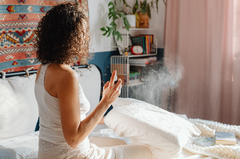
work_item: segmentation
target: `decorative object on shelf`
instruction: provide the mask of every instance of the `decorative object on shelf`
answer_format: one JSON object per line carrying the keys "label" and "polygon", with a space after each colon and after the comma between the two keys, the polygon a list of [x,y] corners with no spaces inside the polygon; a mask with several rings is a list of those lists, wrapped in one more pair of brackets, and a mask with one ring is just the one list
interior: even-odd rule
{"label": "decorative object on shelf", "polygon": [[141,45],[143,49],[143,54],[155,54],[156,52],[156,46],[154,44],[154,35],[152,34],[139,34],[141,35],[133,36],[131,38],[132,44],[135,45]]}
{"label": "decorative object on shelf", "polygon": [[[136,28],[136,15],[126,15],[128,21],[130,26],[130,28]],[[124,26],[124,28],[125,28],[125,27]]]}
{"label": "decorative object on shelf", "polygon": [[[154,3],[157,10],[158,13],[158,1],[160,0],[152,0],[149,2],[146,0],[140,1],[140,5],[138,0],[136,0],[133,8],[132,9],[132,13],[136,15],[136,24],[137,28],[149,28],[149,19],[151,19],[151,8],[154,9]],[[165,3],[165,0],[162,1]]]}
{"label": "decorative object on shelf", "polygon": [[131,53],[134,55],[139,55],[143,54],[143,47],[139,45],[135,45],[131,47]]}
{"label": "decorative object on shelf", "polygon": [[149,17],[147,13],[143,14],[142,12],[137,12],[138,18],[136,22],[137,29],[138,28],[149,28]]}

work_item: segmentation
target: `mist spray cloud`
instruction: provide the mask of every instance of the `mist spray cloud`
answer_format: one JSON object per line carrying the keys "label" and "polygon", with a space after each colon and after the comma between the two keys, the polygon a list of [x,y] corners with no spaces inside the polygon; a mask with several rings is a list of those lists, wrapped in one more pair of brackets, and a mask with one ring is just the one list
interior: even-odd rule
{"label": "mist spray cloud", "polygon": [[[132,98],[134,98],[145,101],[152,104],[163,108],[167,108],[167,106],[169,98],[169,94],[170,86],[172,89],[177,87],[178,85],[179,80],[181,80],[183,72],[183,67],[179,64],[174,63],[171,57],[167,59],[165,57],[165,59],[157,63],[157,65],[153,65],[146,67],[142,68],[141,80],[146,83],[146,84],[138,86],[131,86],[129,89],[131,99]],[[167,94],[164,90],[168,89]],[[164,62],[168,64],[165,66]],[[169,72],[169,69],[171,69],[171,72]]]}

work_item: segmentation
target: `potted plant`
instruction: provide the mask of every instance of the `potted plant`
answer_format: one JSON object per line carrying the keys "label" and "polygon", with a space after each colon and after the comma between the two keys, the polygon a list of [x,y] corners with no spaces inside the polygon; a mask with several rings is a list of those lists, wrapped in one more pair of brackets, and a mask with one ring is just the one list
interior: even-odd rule
{"label": "potted plant", "polygon": [[[151,19],[151,9],[157,8],[156,9],[158,13],[158,1],[160,0],[152,0],[148,2],[147,0],[143,0],[143,1],[136,0],[134,5],[132,9],[132,13],[136,15],[136,22],[137,22],[136,24],[137,28],[149,28],[149,19]],[[166,3],[165,0],[162,1],[165,3]],[[155,3],[155,8],[154,6]]]}
{"label": "potted plant", "polygon": [[[149,2],[146,0],[141,1],[137,0],[135,2],[134,6],[132,7],[127,4],[126,0],[114,0],[113,2],[109,2],[108,4],[109,10],[108,17],[111,21],[111,23],[107,26],[100,28],[100,30],[104,32],[103,35],[108,37],[111,35],[113,35],[115,39],[115,36],[118,42],[119,38],[122,42],[122,36],[121,34],[117,29],[116,19],[117,20],[121,18],[122,18],[123,22],[125,28],[129,31],[130,25],[127,17],[126,8],[125,10],[119,9],[117,5],[117,1],[121,3],[120,4],[131,9],[132,11],[133,12],[129,14],[133,14],[137,16],[136,21],[137,19],[137,27],[141,27],[140,22],[141,24],[140,18],[151,19],[151,8],[154,8],[154,3],[158,13],[158,4],[159,0],[152,0]],[[147,23],[147,22],[144,21],[143,26],[144,28]],[[162,1],[166,4],[165,0]]]}
{"label": "potted plant", "polygon": [[[99,29],[104,32],[103,35],[109,37],[111,35],[115,36],[118,42],[119,38],[122,42],[122,37],[121,33],[117,30],[117,26],[116,21],[121,18],[123,19],[123,21],[125,28],[129,31],[130,24],[129,23],[127,19],[126,14],[123,10],[118,9],[117,4],[117,0],[112,1],[114,2],[109,2],[108,5],[109,9],[108,18],[113,21],[108,25],[110,26],[103,27]],[[124,5],[128,6],[128,3],[127,5],[126,0],[120,0],[118,1],[122,1]]]}

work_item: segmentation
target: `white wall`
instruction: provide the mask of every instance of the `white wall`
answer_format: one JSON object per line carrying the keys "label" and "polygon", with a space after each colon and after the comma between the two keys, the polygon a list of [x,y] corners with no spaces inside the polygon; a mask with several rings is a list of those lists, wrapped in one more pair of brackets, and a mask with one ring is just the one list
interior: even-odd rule
{"label": "white wall", "polygon": [[[108,19],[108,2],[111,0],[88,0],[89,6],[90,26],[92,44],[91,48],[94,49],[94,52],[99,52],[115,50],[113,49],[115,48],[111,47],[112,43],[112,36],[108,37],[102,36],[102,31],[99,29],[102,27],[108,25],[110,21]],[[165,8],[165,7],[164,3],[160,0],[159,3],[159,11],[157,17],[157,30],[152,32],[148,33],[153,33],[154,32],[155,36],[158,40],[158,48],[163,48],[164,28]],[[155,20],[154,15],[154,13],[152,13],[152,20]]]}

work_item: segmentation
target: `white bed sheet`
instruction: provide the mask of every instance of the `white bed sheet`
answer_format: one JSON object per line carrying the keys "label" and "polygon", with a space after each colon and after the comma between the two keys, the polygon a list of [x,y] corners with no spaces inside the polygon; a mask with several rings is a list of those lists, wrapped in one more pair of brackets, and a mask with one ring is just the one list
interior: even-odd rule
{"label": "white bed sheet", "polygon": [[[3,159],[37,159],[38,143],[38,136],[39,132],[36,132],[18,137],[13,138],[0,141],[0,158]],[[128,144],[132,144],[129,138],[119,137],[115,135],[111,129],[102,129],[97,132],[92,132],[89,136],[89,138],[94,137],[107,137],[111,138],[120,139],[124,141]],[[185,150],[184,149],[180,155],[173,158],[172,159],[213,159],[215,158],[200,155],[196,155],[189,152]]]}

